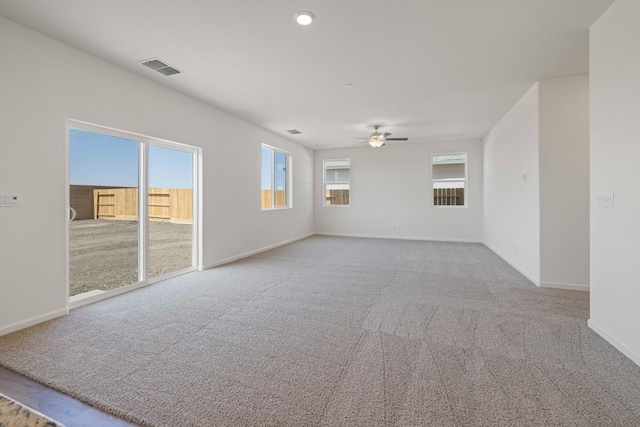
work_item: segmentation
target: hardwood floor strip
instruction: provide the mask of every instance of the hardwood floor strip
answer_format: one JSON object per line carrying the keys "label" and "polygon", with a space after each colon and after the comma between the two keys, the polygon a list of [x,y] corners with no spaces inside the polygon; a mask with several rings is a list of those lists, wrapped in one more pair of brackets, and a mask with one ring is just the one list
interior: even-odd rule
{"label": "hardwood floor strip", "polygon": [[67,427],[130,427],[132,424],[103,412],[71,397],[42,385],[19,374],[0,366],[0,392],[13,399],[63,424]]}

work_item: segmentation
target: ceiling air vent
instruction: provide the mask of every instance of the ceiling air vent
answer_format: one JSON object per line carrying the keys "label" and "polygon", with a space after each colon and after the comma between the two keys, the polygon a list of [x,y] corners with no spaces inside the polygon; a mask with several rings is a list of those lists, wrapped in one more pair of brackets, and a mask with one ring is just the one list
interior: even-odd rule
{"label": "ceiling air vent", "polygon": [[287,132],[294,135],[297,134],[301,134],[301,132],[295,129],[291,129],[293,130],[289,130],[285,131]]}
{"label": "ceiling air vent", "polygon": [[173,75],[182,73],[175,68],[157,59],[151,59],[149,60],[141,61],[140,63],[145,66],[166,76],[170,76]]}

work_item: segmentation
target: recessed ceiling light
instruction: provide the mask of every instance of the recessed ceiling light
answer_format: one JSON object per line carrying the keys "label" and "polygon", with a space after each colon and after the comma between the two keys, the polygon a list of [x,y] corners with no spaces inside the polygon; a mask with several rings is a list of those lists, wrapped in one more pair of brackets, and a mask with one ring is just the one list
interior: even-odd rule
{"label": "recessed ceiling light", "polygon": [[311,24],[315,18],[315,16],[312,12],[308,11],[298,11],[293,16],[295,21],[300,25],[306,26],[307,25]]}

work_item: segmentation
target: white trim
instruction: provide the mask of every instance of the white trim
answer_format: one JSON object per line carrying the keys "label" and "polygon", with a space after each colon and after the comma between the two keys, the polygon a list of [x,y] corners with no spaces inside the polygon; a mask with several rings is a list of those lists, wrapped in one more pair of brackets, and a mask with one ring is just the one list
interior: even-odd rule
{"label": "white trim", "polygon": [[58,310],[54,311],[41,315],[37,316],[5,326],[0,328],[0,336],[8,334],[31,326],[53,319],[67,315],[69,312],[68,308]]}
{"label": "white trim", "polygon": [[523,275],[530,281],[537,286],[540,287],[540,281],[535,279],[528,273],[524,270],[501,254],[500,252],[496,250],[486,243],[482,242],[485,246],[501,258],[519,272]]}
{"label": "white trim", "polygon": [[[66,123],[66,206],[70,207],[70,128],[130,140],[138,143],[138,214],[137,218],[138,226],[138,282],[96,295],[91,295],[84,298],[75,299],[69,296],[70,290],[69,275],[70,265],[69,246],[70,236],[68,216],[68,212],[66,208],[66,236],[65,246],[66,286],[67,304],[68,308],[76,308],[131,291],[165,279],[199,269],[202,263],[203,251],[203,239],[201,233],[203,229],[203,222],[202,161],[202,148],[176,142],[72,119],[67,118]],[[192,164],[193,213],[192,228],[192,265],[186,268],[149,279],[148,274],[149,258],[148,202],[147,191],[149,187],[149,150],[151,146],[183,152],[190,153],[193,159]]]}
{"label": "white trim", "polygon": [[73,301],[69,301],[68,308],[70,309],[74,309],[88,305],[119,295],[135,290],[148,286],[151,284],[147,281],[145,281],[123,286],[119,288],[113,289],[105,292],[101,294],[91,296]]}
{"label": "white trim", "polygon": [[244,258],[263,252],[301,240],[310,237],[314,235],[314,233],[309,233],[304,235],[296,237],[274,244],[261,248],[244,253],[239,255],[224,259],[204,266],[199,268],[199,270],[204,270],[213,268]]}
{"label": "white trim", "polygon": [[[67,118],[67,123],[72,123],[70,127],[75,129],[97,133],[101,133],[123,139],[132,140],[132,136],[136,138],[134,141],[142,142],[138,138],[143,138],[148,140],[152,140],[160,145],[167,144],[163,146],[184,151],[192,151],[199,148],[195,146],[151,136],[144,134],[128,131],[83,121],[70,118]],[[182,148],[176,148],[176,146],[180,147]]]}
{"label": "white trim", "polygon": [[590,286],[587,284],[577,284],[557,282],[552,282],[540,281],[540,287],[547,288],[561,289],[565,290],[584,291],[588,292],[590,290]]}
{"label": "white trim", "polygon": [[343,185],[347,183],[349,192],[349,198],[351,202],[351,158],[341,158],[339,159],[323,159],[323,164],[322,177],[323,181],[322,196],[322,203],[323,207],[330,207],[328,208],[337,207],[350,207],[350,202],[346,205],[327,205],[326,197],[327,189],[326,175],[327,173],[327,162],[338,161],[349,161],[349,167],[341,168],[342,170],[347,169],[349,170],[349,181],[333,182],[329,184],[339,184]]}
{"label": "white trim", "polygon": [[139,160],[138,173],[138,209],[138,216],[137,220],[138,224],[138,281],[141,282],[148,280],[149,250],[149,182],[149,141],[142,141],[138,143]]}
{"label": "white trim", "polygon": [[[431,200],[430,207],[433,208],[451,207],[462,208],[468,208],[469,204],[468,189],[469,186],[468,181],[468,167],[469,159],[468,152],[453,152],[435,153],[431,153],[430,160],[430,169],[429,167],[431,182]],[[434,203],[433,196],[434,182],[442,182],[442,179],[433,179],[433,165],[434,167],[433,158],[435,156],[452,155],[462,155],[463,153],[465,157],[464,164],[464,172],[465,174],[464,179],[456,181],[464,183],[464,205],[435,205]]]}
{"label": "white trim", "polygon": [[76,299],[73,297],[69,297],[69,309],[74,309],[95,303],[116,296],[148,286],[169,279],[192,272],[197,270],[197,268],[193,266],[178,270],[150,278],[146,281],[142,281],[134,284],[122,286],[122,287],[90,295],[84,298]]}
{"label": "white trim", "polygon": [[314,235],[330,236],[337,237],[368,238],[366,239],[384,239],[403,240],[426,241],[448,242],[455,243],[483,243],[479,240],[466,239],[446,238],[425,237],[403,236],[373,235],[359,234],[341,233],[337,233],[315,232]]}
{"label": "white trim", "polygon": [[72,303],[76,301],[96,295],[100,295],[106,292],[103,290],[95,289],[93,290],[74,295],[69,297],[69,302]]}
{"label": "white trim", "polygon": [[149,280],[149,284],[153,284],[179,276],[198,270],[195,266],[191,266],[182,269],[169,272],[158,276],[150,277]]}
{"label": "white trim", "polygon": [[635,363],[640,366],[640,354],[636,353],[623,344],[602,328],[597,325],[592,319],[589,319],[587,324],[593,331],[599,335],[615,348]]}
{"label": "white trim", "polygon": [[203,150],[199,147],[196,153],[197,167],[197,171],[194,163],[194,200],[197,196],[197,203],[193,206],[193,213],[198,215],[193,219],[193,237],[196,244],[197,253],[195,261],[198,270],[201,270],[204,262],[204,237],[203,233],[204,227],[204,203],[203,166]]}
{"label": "white trim", "polygon": [[66,180],[65,193],[65,251],[64,255],[65,257],[65,296],[68,307],[69,302],[70,286],[70,230],[69,207],[71,206],[70,199],[70,132],[71,128],[70,121],[66,120],[65,124],[66,128],[65,153],[65,176]]}
{"label": "white trim", "polygon": [[[278,210],[285,209],[291,209],[293,206],[293,188],[292,157],[291,153],[282,149],[263,143],[261,145],[261,182],[262,178],[262,147],[272,151],[271,152],[271,207],[267,208],[261,208],[262,211]],[[276,152],[285,155],[285,206],[275,206],[275,176],[276,172],[275,161],[275,156]],[[260,187],[262,191],[262,181]]]}

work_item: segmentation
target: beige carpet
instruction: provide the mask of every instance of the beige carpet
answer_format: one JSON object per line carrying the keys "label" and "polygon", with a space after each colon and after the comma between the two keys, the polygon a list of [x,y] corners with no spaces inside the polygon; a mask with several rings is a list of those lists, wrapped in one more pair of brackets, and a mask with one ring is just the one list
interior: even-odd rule
{"label": "beige carpet", "polygon": [[73,311],[68,317],[0,338],[0,364],[138,424],[164,426],[216,425],[351,426],[640,426],[640,369],[585,326],[588,318],[588,293],[537,288],[483,245],[323,237],[317,236],[219,268],[186,275],[107,301]]}

